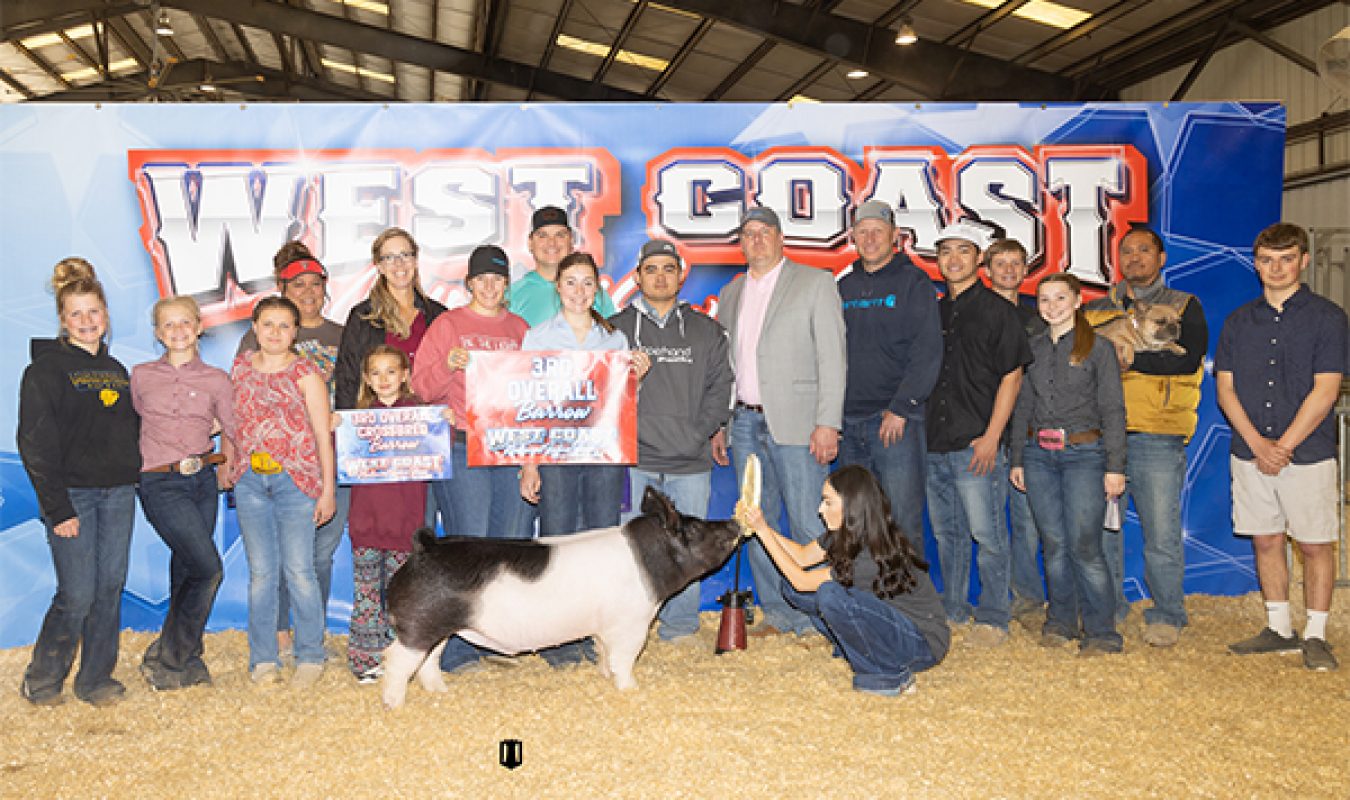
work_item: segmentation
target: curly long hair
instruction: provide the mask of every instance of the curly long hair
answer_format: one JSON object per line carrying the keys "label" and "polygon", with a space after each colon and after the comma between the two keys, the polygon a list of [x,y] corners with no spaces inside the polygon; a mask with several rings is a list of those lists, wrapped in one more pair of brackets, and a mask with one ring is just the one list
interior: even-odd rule
{"label": "curly long hair", "polygon": [[840,497],[843,510],[842,527],[829,533],[826,557],[836,581],[843,586],[852,586],[854,561],[865,547],[880,570],[871,591],[881,598],[890,598],[910,591],[917,585],[916,570],[927,570],[928,564],[915,550],[904,533],[892,518],[890,503],[878,481],[868,469],[858,465],[850,465],[837,470],[826,481]]}

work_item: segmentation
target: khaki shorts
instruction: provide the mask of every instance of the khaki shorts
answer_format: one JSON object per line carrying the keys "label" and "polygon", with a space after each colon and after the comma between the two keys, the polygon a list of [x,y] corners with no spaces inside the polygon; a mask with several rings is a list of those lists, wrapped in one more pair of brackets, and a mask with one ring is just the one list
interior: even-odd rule
{"label": "khaki shorts", "polygon": [[1257,535],[1287,532],[1292,539],[1305,544],[1331,543],[1337,540],[1339,532],[1337,480],[1337,465],[1334,458],[1311,464],[1290,464],[1275,476],[1261,474],[1253,461],[1246,461],[1230,456],[1232,483],[1232,515],[1234,532],[1239,535]]}

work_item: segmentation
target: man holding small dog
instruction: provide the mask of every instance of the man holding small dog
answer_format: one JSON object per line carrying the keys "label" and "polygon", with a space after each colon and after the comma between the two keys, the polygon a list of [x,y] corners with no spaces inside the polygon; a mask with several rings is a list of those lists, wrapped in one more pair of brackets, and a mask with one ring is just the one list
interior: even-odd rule
{"label": "man holding small dog", "polygon": [[[1088,320],[1098,328],[1128,314],[1139,320],[1138,311],[1161,308],[1172,321],[1179,319],[1179,335],[1173,349],[1145,350],[1100,331],[1117,345],[1127,416],[1127,493],[1132,497],[1144,537],[1145,579],[1154,604],[1144,612],[1146,644],[1159,647],[1174,646],[1188,620],[1184,604],[1184,551],[1180,501],[1186,470],[1185,446],[1195,431],[1209,330],[1200,304],[1194,296],[1168,287],[1161,276],[1167,253],[1161,236],[1147,227],[1136,227],[1122,238],[1118,262],[1122,280],[1111,287],[1107,295],[1086,305]],[[1130,609],[1123,595],[1123,544],[1121,531],[1104,530],[1107,559],[1117,591],[1117,615],[1122,621]],[[1140,340],[1159,339],[1148,331]]]}
{"label": "man holding small dog", "polygon": [[[1231,423],[1232,521],[1235,534],[1252,538],[1260,587],[1265,600],[1267,625],[1258,635],[1229,646],[1232,654],[1302,652],[1305,668],[1320,672],[1338,668],[1325,634],[1334,587],[1333,547],[1339,532],[1335,421],[1332,411],[1350,363],[1346,312],[1302,283],[1300,276],[1309,263],[1309,239],[1302,227],[1280,222],[1261,231],[1254,243],[1254,265],[1263,289],[1262,296],[1230,313],[1219,338],[1214,367],[1219,404]],[[1286,532],[1297,544],[1303,558],[1304,597],[1307,619],[1302,639],[1293,631],[1289,603],[1289,574],[1285,552]]]}

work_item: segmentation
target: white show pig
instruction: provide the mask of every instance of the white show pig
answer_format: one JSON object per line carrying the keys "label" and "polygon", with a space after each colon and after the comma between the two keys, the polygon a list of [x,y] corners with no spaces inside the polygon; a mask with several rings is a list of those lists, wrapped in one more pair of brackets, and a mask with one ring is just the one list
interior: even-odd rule
{"label": "white show pig", "polygon": [[390,581],[387,592],[389,618],[398,638],[384,653],[383,702],[389,709],[401,706],[413,673],[427,691],[447,691],[438,663],[448,637],[457,633],[469,642],[506,654],[534,651],[590,636],[597,642],[600,671],[621,689],[636,688],[632,670],[657,610],[666,599],[729,559],[740,539],[740,526],[735,521],[709,521],[680,514],[667,497],[649,486],[641,502],[642,515],[622,526],[539,540],[508,540],[458,537],[437,538],[427,528],[417,532],[412,556]]}

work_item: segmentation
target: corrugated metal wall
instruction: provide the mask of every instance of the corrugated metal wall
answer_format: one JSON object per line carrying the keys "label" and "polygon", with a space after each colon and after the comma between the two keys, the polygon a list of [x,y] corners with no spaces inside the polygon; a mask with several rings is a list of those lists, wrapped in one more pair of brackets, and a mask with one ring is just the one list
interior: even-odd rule
{"label": "corrugated metal wall", "polygon": [[[1334,92],[1321,78],[1250,39],[1216,53],[1184,99],[1189,100],[1277,100],[1286,104],[1290,126],[1315,119],[1324,112],[1336,113],[1350,108],[1350,100]],[[1350,178],[1339,179],[1285,191],[1284,218],[1305,226],[1322,228],[1350,226]],[[1268,32],[1268,36],[1313,60],[1320,44],[1350,23],[1350,5],[1339,2]],[[1285,175],[1307,172],[1320,166],[1350,163],[1350,131],[1340,131],[1326,137],[1321,148],[1315,139],[1291,145],[1286,149]],[[1169,101],[1189,70],[1188,65],[1123,90],[1122,100]]]}

